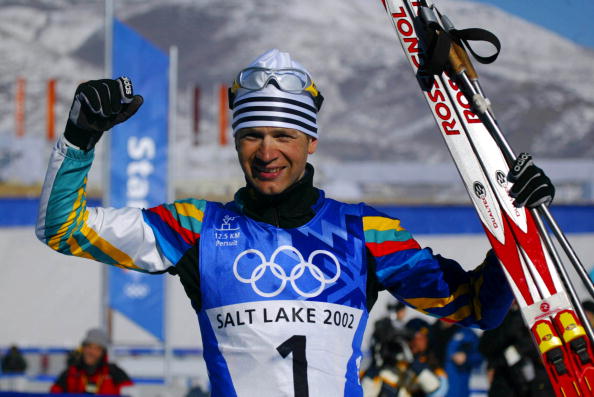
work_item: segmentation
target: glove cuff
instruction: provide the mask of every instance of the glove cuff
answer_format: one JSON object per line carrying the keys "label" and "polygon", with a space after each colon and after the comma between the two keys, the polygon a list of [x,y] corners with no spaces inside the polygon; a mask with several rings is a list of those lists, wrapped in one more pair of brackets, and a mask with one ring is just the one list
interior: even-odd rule
{"label": "glove cuff", "polygon": [[103,132],[99,131],[91,131],[83,129],[77,126],[69,119],[67,122],[66,127],[64,132],[64,136],[68,142],[84,151],[89,151],[93,149],[95,145],[102,136]]}

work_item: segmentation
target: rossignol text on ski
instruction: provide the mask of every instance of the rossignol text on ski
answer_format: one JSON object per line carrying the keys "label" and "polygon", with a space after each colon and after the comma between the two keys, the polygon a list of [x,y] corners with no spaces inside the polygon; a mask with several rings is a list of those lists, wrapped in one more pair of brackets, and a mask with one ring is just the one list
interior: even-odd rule
{"label": "rossignol text on ski", "polygon": [[[544,204],[536,209],[515,208],[508,192],[512,184],[506,180],[510,165],[516,158],[500,130],[478,80],[478,76],[467,55],[465,46],[480,62],[487,63],[494,61],[500,48],[498,38],[483,29],[457,30],[448,18],[426,1],[396,0],[382,0],[408,60],[418,80],[424,95],[480,218],[490,242],[504,269],[526,323],[531,332],[557,396],[594,396],[594,356],[592,348],[592,330],[584,315],[574,288],[541,219],[546,221],[590,293],[594,291],[586,271]],[[472,40],[488,41],[497,49],[497,53],[489,57],[481,57],[474,53],[467,42]],[[519,166],[531,161],[530,156],[523,153],[517,160]]]}

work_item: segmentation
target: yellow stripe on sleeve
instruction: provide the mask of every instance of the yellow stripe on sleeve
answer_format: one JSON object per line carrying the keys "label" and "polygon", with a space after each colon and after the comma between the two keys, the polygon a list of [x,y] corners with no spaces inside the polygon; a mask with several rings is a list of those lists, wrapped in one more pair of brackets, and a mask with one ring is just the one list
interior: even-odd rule
{"label": "yellow stripe on sleeve", "polygon": [[82,200],[84,196],[84,187],[81,187],[78,191],[78,196],[74,203],[66,221],[62,224],[56,233],[52,236],[48,242],[48,246],[57,251],[59,250],[61,238],[65,235],[68,228],[72,223],[76,215],[76,209],[80,207]]}
{"label": "yellow stripe on sleeve", "polygon": [[479,297],[480,287],[481,289],[484,279],[482,273],[481,275],[478,280],[477,280],[473,283],[474,289],[473,308],[474,306],[474,315],[477,321],[481,320],[482,318],[482,306]]}
{"label": "yellow stripe on sleeve", "polygon": [[415,308],[423,310],[431,308],[437,308],[444,307],[455,300],[458,296],[469,293],[470,289],[468,284],[463,284],[452,294],[450,296],[441,298],[415,298],[405,299],[407,303],[412,304]]}
{"label": "yellow stripe on sleeve", "polygon": [[75,256],[93,260],[96,260],[96,258],[88,252],[82,249],[75,238],[74,237],[70,237],[67,241],[68,245],[69,245],[71,254]]}
{"label": "yellow stripe on sleeve", "polygon": [[134,264],[132,258],[122,251],[115,247],[96,233],[93,229],[89,227],[86,223],[88,216],[88,211],[85,215],[85,222],[81,229],[81,232],[91,244],[113,259],[116,263],[116,265],[121,265],[127,268],[142,270],[143,269]]}
{"label": "yellow stripe on sleeve", "polygon": [[193,218],[201,222],[203,221],[204,213],[191,203],[184,203],[176,202],[174,205],[176,210],[178,214]]}
{"label": "yellow stripe on sleeve", "polygon": [[471,315],[472,311],[471,307],[469,305],[465,305],[459,309],[454,313],[448,316],[444,317],[444,319],[445,319],[457,322],[461,321],[465,319]]}
{"label": "yellow stripe on sleeve", "polygon": [[405,230],[400,224],[400,220],[394,219],[378,216],[364,216],[363,219],[363,227],[364,231],[371,230],[383,231],[390,230],[402,231]]}

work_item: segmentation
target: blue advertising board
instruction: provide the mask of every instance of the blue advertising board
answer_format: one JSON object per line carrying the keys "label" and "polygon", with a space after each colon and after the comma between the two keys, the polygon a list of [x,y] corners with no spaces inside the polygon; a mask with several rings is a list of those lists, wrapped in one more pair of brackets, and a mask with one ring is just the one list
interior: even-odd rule
{"label": "blue advertising board", "polygon": [[[163,203],[167,200],[168,94],[168,78],[169,60],[166,54],[122,22],[114,19],[113,50],[113,79],[124,75],[132,80],[135,94],[143,95],[144,103],[135,115],[125,122],[114,127],[110,136],[110,184],[109,205],[115,207],[129,207],[146,208]],[[112,267],[109,273],[109,297],[110,307],[119,312],[160,340],[163,340],[164,290],[164,278],[156,276]]]}

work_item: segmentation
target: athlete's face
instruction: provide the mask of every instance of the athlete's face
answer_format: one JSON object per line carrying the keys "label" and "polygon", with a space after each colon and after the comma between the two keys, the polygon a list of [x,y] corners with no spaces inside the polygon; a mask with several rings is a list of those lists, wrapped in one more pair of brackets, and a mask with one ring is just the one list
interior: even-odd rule
{"label": "athlete's face", "polygon": [[297,130],[293,129],[274,127],[254,127],[243,129],[237,132],[235,139],[235,143],[240,164],[248,182],[260,192],[269,195],[279,194],[301,178],[304,174],[308,155],[315,152],[318,141]]}

